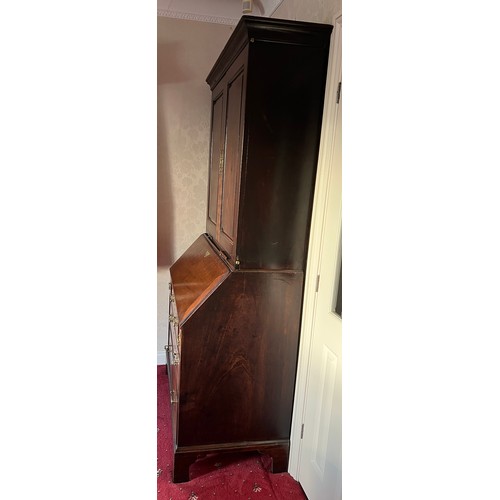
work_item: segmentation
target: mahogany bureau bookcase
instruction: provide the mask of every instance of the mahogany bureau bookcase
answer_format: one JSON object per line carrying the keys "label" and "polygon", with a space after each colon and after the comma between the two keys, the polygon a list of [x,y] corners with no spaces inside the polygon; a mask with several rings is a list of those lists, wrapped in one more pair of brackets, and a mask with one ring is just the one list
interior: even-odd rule
{"label": "mahogany bureau bookcase", "polygon": [[320,136],[331,26],[243,15],[207,78],[212,94],[212,107],[208,198],[206,233],[199,236],[170,269],[169,325],[167,349],[167,368],[170,383],[174,449],[174,482],[189,481],[189,467],[198,457],[209,453],[229,451],[259,451],[273,458],[273,472],[287,471],[299,338],[304,278]]}

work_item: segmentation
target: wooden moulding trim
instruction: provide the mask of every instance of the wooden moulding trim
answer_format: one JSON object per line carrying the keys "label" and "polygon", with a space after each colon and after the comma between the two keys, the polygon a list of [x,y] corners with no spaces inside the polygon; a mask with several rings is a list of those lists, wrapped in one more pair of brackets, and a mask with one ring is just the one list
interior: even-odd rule
{"label": "wooden moulding trim", "polygon": [[328,47],[329,37],[324,36],[330,34],[333,29],[332,25],[299,21],[277,19],[273,18],[264,18],[256,16],[243,16],[225,46],[206,79],[211,89],[215,87],[230,66],[239,55],[242,49],[251,41],[263,41]]}
{"label": "wooden moulding trim", "polygon": [[260,449],[282,447],[289,447],[290,441],[288,440],[260,441],[253,441],[232,443],[186,446],[176,447],[175,452],[178,453],[185,453],[219,451],[235,451],[249,449],[255,450]]}

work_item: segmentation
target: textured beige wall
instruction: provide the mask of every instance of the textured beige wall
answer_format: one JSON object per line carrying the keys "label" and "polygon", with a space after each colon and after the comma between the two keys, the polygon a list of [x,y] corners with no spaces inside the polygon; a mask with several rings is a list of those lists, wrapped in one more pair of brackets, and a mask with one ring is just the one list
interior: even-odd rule
{"label": "textured beige wall", "polygon": [[208,168],[210,118],[210,89],[204,81],[234,28],[227,26],[158,17],[157,73],[158,77],[158,157],[157,166],[158,193],[158,267],[169,267],[205,228]]}
{"label": "textured beige wall", "polygon": [[333,21],[333,17],[341,8],[341,0],[283,0],[283,2],[274,13],[272,18],[291,19],[296,20],[331,24]]}
{"label": "textured beige wall", "polygon": [[157,104],[158,108],[157,127],[157,247],[158,280],[157,335],[158,352],[162,352],[167,340],[168,316],[168,268],[205,229],[208,173],[211,93],[205,79],[234,28],[227,26],[157,17],[157,24]]}

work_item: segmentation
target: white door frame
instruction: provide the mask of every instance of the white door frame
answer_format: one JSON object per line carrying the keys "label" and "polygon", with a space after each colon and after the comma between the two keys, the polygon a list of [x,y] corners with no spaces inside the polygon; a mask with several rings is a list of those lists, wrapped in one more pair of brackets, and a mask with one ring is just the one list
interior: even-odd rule
{"label": "white door frame", "polygon": [[322,127],[315,192],[312,217],[308,259],[305,281],[304,298],[295,395],[291,434],[291,445],[288,471],[296,480],[300,480],[300,473],[299,468],[301,448],[301,436],[305,402],[308,383],[307,377],[312,339],[314,333],[312,328],[316,306],[316,291],[322,238],[328,191],[328,182],[332,168],[332,164],[337,113],[336,112],[337,83],[340,79],[341,71],[341,54],[335,42],[335,27],[342,23],[342,15],[339,11],[333,18],[334,31],[331,38]]}

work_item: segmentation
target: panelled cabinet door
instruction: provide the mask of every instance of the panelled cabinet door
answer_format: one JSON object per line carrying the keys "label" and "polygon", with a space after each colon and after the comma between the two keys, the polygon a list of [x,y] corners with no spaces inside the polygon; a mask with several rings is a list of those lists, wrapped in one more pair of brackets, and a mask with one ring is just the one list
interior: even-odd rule
{"label": "panelled cabinet door", "polygon": [[221,81],[214,90],[212,98],[212,122],[211,126],[212,130],[210,158],[209,183],[207,219],[207,233],[211,235],[215,240],[219,240],[220,214],[220,197],[222,176],[219,174],[222,172],[223,164],[225,119],[224,121],[225,103],[225,82]]}
{"label": "panelled cabinet door", "polygon": [[245,75],[246,50],[244,50],[235,61],[224,77],[214,89],[212,95],[212,132],[209,183],[207,223],[207,231],[215,240],[221,249],[225,251],[233,266],[236,258],[236,241],[238,222],[238,213],[243,141],[246,74]]}
{"label": "panelled cabinet door", "polygon": [[225,150],[221,200],[221,218],[219,243],[222,248],[230,257],[230,261],[234,264],[235,258],[238,217],[240,180],[241,176],[244,118],[245,92],[245,69],[246,51],[243,51],[230,68],[225,79],[227,83],[225,144]]}

